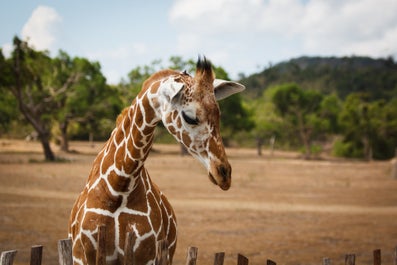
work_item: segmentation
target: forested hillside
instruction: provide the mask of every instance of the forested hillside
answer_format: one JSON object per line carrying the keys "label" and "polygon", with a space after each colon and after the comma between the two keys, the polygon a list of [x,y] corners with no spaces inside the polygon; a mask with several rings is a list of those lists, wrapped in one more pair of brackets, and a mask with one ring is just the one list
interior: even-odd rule
{"label": "forested hillside", "polygon": [[373,59],[366,57],[344,57],[340,58],[332,57],[300,57],[268,67],[263,71],[240,80],[247,88],[243,99],[252,106],[255,123],[255,135],[259,147],[269,139],[278,139],[278,144],[290,148],[303,147],[306,158],[322,150],[325,145],[332,144],[332,155],[347,157],[387,159],[394,156],[397,145],[397,65],[391,57],[386,59]]}
{"label": "forested hillside", "polygon": [[241,82],[246,85],[248,89],[245,95],[250,98],[254,98],[260,96],[265,89],[269,87],[286,83],[295,83],[305,89],[313,89],[327,94],[336,93],[341,99],[345,99],[350,93],[359,92],[364,92],[371,100],[384,99],[389,99],[397,94],[397,65],[392,58],[382,59],[374,59],[366,57],[300,57],[268,67],[263,71],[243,79]]}

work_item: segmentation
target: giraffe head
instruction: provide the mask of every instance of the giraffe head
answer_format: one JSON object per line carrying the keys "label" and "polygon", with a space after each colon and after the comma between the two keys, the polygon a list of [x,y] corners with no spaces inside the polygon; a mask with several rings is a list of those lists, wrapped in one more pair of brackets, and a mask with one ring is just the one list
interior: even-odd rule
{"label": "giraffe head", "polygon": [[208,176],[212,182],[224,190],[229,190],[231,183],[231,167],[228,161],[225,151],[220,133],[220,112],[217,100],[220,100],[245,89],[243,85],[234,82],[216,79],[213,72],[211,63],[205,57],[197,61],[197,67],[195,76],[193,77],[185,73],[180,73],[167,80],[163,85],[163,93],[166,99],[166,103],[163,106],[161,115],[163,123],[168,130],[179,142],[183,144],[190,153],[201,162],[208,171]]}

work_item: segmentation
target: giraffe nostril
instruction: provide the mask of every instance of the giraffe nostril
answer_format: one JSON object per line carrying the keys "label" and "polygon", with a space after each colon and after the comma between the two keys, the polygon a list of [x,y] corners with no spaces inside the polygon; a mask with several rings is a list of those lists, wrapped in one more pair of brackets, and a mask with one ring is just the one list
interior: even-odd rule
{"label": "giraffe nostril", "polygon": [[223,165],[222,165],[218,167],[218,172],[221,177],[222,177],[223,181],[227,181],[230,176],[230,167],[227,167]]}

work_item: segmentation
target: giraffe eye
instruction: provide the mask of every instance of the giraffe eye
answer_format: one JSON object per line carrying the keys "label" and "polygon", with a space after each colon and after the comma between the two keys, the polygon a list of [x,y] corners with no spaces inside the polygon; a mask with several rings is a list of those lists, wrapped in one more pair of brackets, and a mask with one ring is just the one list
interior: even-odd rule
{"label": "giraffe eye", "polygon": [[198,125],[199,121],[197,118],[192,118],[187,115],[183,110],[182,112],[182,116],[185,121],[186,122],[191,125]]}

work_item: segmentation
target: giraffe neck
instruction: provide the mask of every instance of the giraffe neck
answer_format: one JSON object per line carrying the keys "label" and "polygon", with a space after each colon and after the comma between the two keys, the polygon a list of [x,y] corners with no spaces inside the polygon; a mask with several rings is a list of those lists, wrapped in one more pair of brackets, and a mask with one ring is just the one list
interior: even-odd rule
{"label": "giraffe neck", "polygon": [[105,178],[113,190],[117,192],[121,192],[131,191],[131,186],[139,176],[152,146],[154,131],[156,126],[160,119],[156,117],[155,111],[151,105],[148,96],[149,92],[143,92],[133,102],[131,106],[125,109],[120,115],[117,120],[117,124],[105,146],[97,158],[99,165],[97,177]]}

